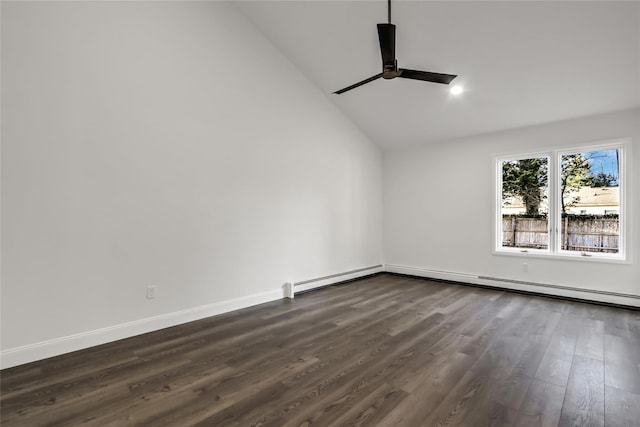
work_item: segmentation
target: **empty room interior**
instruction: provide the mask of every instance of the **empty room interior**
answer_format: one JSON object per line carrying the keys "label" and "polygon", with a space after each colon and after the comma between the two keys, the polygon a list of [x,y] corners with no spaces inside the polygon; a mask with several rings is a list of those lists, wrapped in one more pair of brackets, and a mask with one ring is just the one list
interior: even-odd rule
{"label": "empty room interior", "polygon": [[4,426],[548,426],[638,426],[640,418],[640,221],[640,66],[640,1],[5,1],[1,1],[1,238],[0,423]]}

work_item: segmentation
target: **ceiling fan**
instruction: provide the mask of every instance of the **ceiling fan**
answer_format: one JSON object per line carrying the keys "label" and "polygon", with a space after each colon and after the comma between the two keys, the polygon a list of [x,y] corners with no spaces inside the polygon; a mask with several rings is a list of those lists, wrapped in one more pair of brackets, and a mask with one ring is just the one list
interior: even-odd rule
{"label": "ceiling fan", "polygon": [[378,79],[381,77],[385,79],[393,79],[398,77],[436,83],[449,84],[457,75],[446,74],[398,68],[395,56],[395,39],[396,29],[395,25],[391,24],[391,0],[388,0],[388,23],[381,23],[377,24],[380,48],[381,52],[383,69],[382,73],[376,75],[352,85],[334,92],[334,94],[341,94]]}

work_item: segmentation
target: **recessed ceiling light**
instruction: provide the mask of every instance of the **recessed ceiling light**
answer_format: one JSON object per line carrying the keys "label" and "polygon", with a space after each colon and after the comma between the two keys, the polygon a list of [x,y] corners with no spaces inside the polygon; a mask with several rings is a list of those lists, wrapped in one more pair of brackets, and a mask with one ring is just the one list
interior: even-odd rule
{"label": "recessed ceiling light", "polygon": [[459,95],[463,93],[464,92],[464,88],[463,87],[459,85],[455,85],[450,88],[450,93],[454,95]]}

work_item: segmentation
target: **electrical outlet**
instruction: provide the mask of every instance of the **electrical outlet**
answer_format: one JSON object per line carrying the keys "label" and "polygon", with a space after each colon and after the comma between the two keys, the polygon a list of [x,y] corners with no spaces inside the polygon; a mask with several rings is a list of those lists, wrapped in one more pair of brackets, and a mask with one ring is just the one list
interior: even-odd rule
{"label": "electrical outlet", "polygon": [[527,263],[523,263],[522,266],[522,270],[523,272],[527,272],[529,271],[529,267]]}
{"label": "electrical outlet", "polygon": [[147,299],[154,299],[156,294],[156,287],[154,286],[147,286],[146,291],[146,295]]}

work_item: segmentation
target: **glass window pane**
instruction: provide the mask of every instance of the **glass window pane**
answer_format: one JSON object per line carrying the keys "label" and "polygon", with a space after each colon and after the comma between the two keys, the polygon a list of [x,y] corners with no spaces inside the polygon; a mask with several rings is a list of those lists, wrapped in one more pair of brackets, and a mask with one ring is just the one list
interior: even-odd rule
{"label": "glass window pane", "polygon": [[559,245],[561,250],[566,251],[612,253],[619,253],[620,197],[619,150],[615,149],[594,151],[584,151],[561,155],[560,188],[561,211]]}
{"label": "glass window pane", "polygon": [[502,247],[541,249],[547,249],[549,240],[548,231],[548,157],[537,157],[517,160],[505,160],[501,162],[502,178],[501,211]]}

